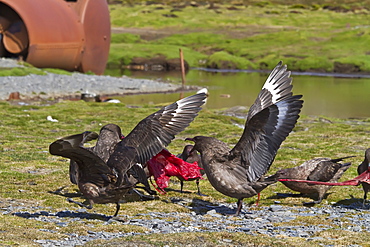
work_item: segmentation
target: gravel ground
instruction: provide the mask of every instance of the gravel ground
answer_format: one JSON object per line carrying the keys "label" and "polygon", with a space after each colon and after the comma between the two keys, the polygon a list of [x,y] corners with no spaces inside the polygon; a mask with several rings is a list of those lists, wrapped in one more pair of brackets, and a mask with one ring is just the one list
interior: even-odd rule
{"label": "gravel ground", "polygon": [[[14,76],[0,77],[0,100],[7,100],[11,92],[19,92],[22,99],[42,98],[46,99],[51,98],[55,98],[67,96],[78,96],[82,93],[91,93],[99,95],[133,94],[142,93],[156,93],[177,91],[181,89],[181,85],[177,85],[164,82],[144,79],[136,79],[123,76],[118,78],[109,76],[88,75],[79,73],[74,73],[70,76],[50,73],[46,75],[40,75]],[[0,59],[0,67],[4,68],[19,67],[15,60],[8,59]]]}
{"label": "gravel ground", "polygon": [[[34,241],[42,246],[73,246],[82,245],[92,240],[108,240],[121,237],[157,233],[204,232],[215,232],[219,231],[234,232],[242,232],[247,234],[256,235],[264,234],[273,237],[299,237],[310,241],[324,239],[313,235],[319,232],[337,227],[350,232],[370,232],[370,215],[367,209],[362,209],[362,204],[358,202],[348,206],[341,205],[337,206],[325,205],[321,207],[313,208],[299,206],[295,207],[280,205],[278,200],[275,205],[245,207],[239,217],[224,216],[235,212],[235,204],[222,203],[215,205],[202,200],[181,198],[171,198],[172,203],[177,203],[191,210],[191,213],[171,213],[153,212],[129,216],[120,214],[120,219],[125,218],[124,222],[105,215],[90,213],[83,208],[76,211],[67,211],[51,212],[52,208],[45,208],[38,206],[31,207],[19,202],[0,202],[2,214],[9,214],[35,221],[54,223],[57,229],[65,228],[76,222],[92,226],[83,236],[73,233],[67,233],[68,237],[60,240],[40,239]],[[101,221],[107,224],[137,225],[147,229],[145,233],[129,232],[117,232],[95,231],[92,222]],[[328,220],[328,224],[305,225],[293,220],[299,217],[313,217],[322,215]],[[57,233],[59,230],[39,229],[43,232]],[[281,222],[286,223],[279,226],[274,225]]]}

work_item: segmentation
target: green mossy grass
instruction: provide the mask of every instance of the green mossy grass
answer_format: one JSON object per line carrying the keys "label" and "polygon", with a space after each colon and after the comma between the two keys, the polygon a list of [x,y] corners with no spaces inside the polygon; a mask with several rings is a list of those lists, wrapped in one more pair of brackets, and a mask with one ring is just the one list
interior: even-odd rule
{"label": "green mossy grass", "polygon": [[[210,9],[208,5],[201,5],[195,8],[190,6],[174,11],[174,4],[157,4],[147,5],[141,3],[130,5],[123,4],[110,6],[111,20],[114,27],[128,28],[133,30],[131,36],[113,33],[111,39],[115,41],[111,48],[109,63],[119,65],[128,65],[134,57],[151,57],[155,55],[162,54],[169,58],[178,57],[178,49],[183,47],[186,59],[191,67],[200,67],[212,64],[213,56],[224,55],[222,59],[228,61],[239,69],[252,68],[271,69],[275,66],[271,61],[284,59],[290,68],[300,71],[334,72],[336,61],[356,66],[360,72],[370,72],[370,62],[368,45],[370,41],[370,33],[368,26],[368,17],[370,12],[367,8],[349,1],[333,2],[326,2],[325,6],[317,3],[298,3],[277,1],[265,2],[257,1],[245,2],[241,5],[236,2],[230,3],[224,1],[216,4],[218,10]],[[156,30],[166,34],[150,39],[143,39],[137,34],[137,30],[142,30],[143,35],[147,29]],[[334,11],[329,8],[334,7],[349,11]],[[171,13],[178,16],[173,18],[164,16]],[[231,6],[236,6],[239,10],[231,10]]]}
{"label": "green mossy grass", "polygon": [[[0,160],[0,200],[2,204],[12,203],[16,206],[23,205],[28,208],[23,211],[31,213],[46,211],[53,213],[65,210],[77,211],[78,207],[67,202],[65,197],[49,193],[65,186],[63,192],[75,193],[79,189],[70,183],[68,175],[69,160],[48,154],[48,147],[50,143],[61,137],[89,130],[98,132],[102,125],[114,122],[121,127],[124,134],[129,133],[140,120],[159,109],[160,105],[135,108],[122,104],[96,103],[80,101],[66,101],[48,106],[15,106],[5,102],[0,102],[0,109],[3,114],[0,123],[2,130],[0,136],[2,141]],[[294,130],[282,145],[268,174],[272,174],[281,168],[292,167],[314,157],[341,157],[351,155],[357,156],[348,160],[354,164],[343,176],[342,181],[356,176],[356,165],[362,161],[364,152],[369,141],[370,119],[349,120],[308,116],[301,116]],[[102,220],[90,221],[81,220],[71,223],[66,227],[59,227],[54,223],[46,223],[23,218],[12,214],[0,215],[0,245],[34,245],[33,239],[61,239],[67,237],[67,233],[87,234],[88,229],[110,231],[131,231],[144,232],[146,228],[123,225],[118,222],[107,225]],[[218,232],[220,233],[201,233],[169,234],[164,241],[163,236],[157,234],[126,238],[122,240],[115,239],[110,242],[100,241],[91,242],[87,246],[94,246],[122,241],[120,243],[142,241],[147,244],[161,246],[171,242],[188,243],[195,241],[211,244],[222,244],[223,239],[232,239],[234,243],[246,244],[252,242],[264,245],[276,246],[297,245],[310,246],[304,238],[289,238],[285,236],[280,240],[268,237],[260,238],[247,234]],[[223,196],[214,189],[206,179],[200,181],[201,191],[209,197],[200,197],[195,194],[196,186],[195,181],[185,182],[184,190],[192,193],[179,194],[179,181],[173,177],[165,195],[161,195],[159,200],[143,202],[132,202],[123,204],[119,215],[135,215],[152,211],[171,212],[191,212],[186,208],[171,202],[171,198],[185,198],[189,200],[198,199],[214,203],[225,202],[236,203],[235,199]],[[234,146],[243,131],[233,123],[243,124],[244,120],[222,115],[222,110],[212,110],[205,107],[196,119],[185,131],[178,135],[168,148],[174,154],[180,153],[185,143],[184,138],[202,134],[218,138]],[[320,236],[330,236],[330,242],[326,237],[322,240],[314,240],[314,244],[324,244],[347,245],[351,239],[351,244],[362,244],[369,236],[366,232],[356,233],[352,240],[345,230],[341,230],[333,226],[333,230],[316,233]],[[351,197],[361,200],[363,193],[361,187],[333,187],[322,205],[344,202]],[[279,182],[270,186],[262,192],[261,206],[272,205],[276,200],[276,192],[289,193],[290,191]],[[114,203],[96,206],[87,212],[99,215],[113,215],[115,208]],[[301,207],[302,203],[313,199],[305,197],[279,199],[282,205]],[[300,217],[298,223],[303,225],[316,223],[309,217]],[[254,204],[256,197],[244,199],[245,204]],[[56,231],[53,235],[39,230],[48,229]],[[59,122],[51,122],[45,119],[50,115]],[[75,200],[84,201],[78,196]],[[316,220],[321,223],[325,218]],[[321,207],[317,205],[312,210]],[[184,216],[183,221],[189,220]]]}
{"label": "green mossy grass", "polygon": [[40,69],[27,67],[15,67],[13,68],[1,68],[0,71],[0,76],[23,76],[31,74],[41,75],[45,75],[46,73]]}
{"label": "green mossy grass", "polygon": [[184,55],[184,59],[190,64],[194,64],[203,59],[206,59],[206,56],[198,52],[186,47],[173,46],[169,46],[164,44],[159,44],[153,45],[143,42],[145,43],[125,43],[113,44],[111,45],[110,54],[108,61],[107,68],[117,68],[130,64],[133,58],[138,57],[150,58],[155,57],[159,55],[164,55],[167,59],[178,58],[179,56],[179,49],[182,48]]}
{"label": "green mossy grass", "polygon": [[41,75],[45,75],[48,73],[58,74],[65,75],[71,75],[71,72],[66,71],[61,69],[49,68],[39,69],[41,68],[36,68],[28,64],[28,66],[24,63],[22,64],[26,67],[3,68],[0,68],[0,77],[7,76],[25,76],[30,74]]}

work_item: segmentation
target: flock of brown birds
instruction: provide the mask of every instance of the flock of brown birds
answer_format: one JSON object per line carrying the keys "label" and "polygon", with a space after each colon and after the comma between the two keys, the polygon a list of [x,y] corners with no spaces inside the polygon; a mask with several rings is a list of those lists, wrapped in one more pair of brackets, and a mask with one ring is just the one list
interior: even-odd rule
{"label": "flock of brown birds", "polygon": [[[342,175],[349,168],[350,163],[338,163],[347,157],[336,159],[321,158],[310,160],[297,167],[281,170],[269,177],[264,177],[273,162],[280,145],[294,128],[303,105],[302,95],[292,95],[292,79],[286,66],[280,62],[271,72],[248,113],[243,133],[236,145],[232,148],[227,144],[213,137],[197,136],[186,139],[195,143],[187,146],[179,157],[189,162],[197,161],[202,168],[208,180],[215,189],[224,195],[238,199],[235,216],[241,213],[243,199],[257,195],[268,186],[280,180],[290,189],[306,194],[318,193],[318,200],[310,203],[320,203],[328,189],[333,186]],[[77,185],[87,202],[82,203],[69,199],[69,201],[87,208],[92,208],[95,203],[116,203],[116,217],[120,208],[120,201],[127,197],[136,196],[144,200],[153,199],[156,192],[150,188],[148,181],[148,174],[145,164],[154,156],[162,150],[182,131],[193,121],[206,101],[208,93],[205,88],[193,95],[179,100],[165,107],[143,119],[124,139],[120,127],[114,124],[109,124],[102,127],[99,134],[87,131],[83,133],[62,138],[52,143],[49,148],[50,154],[70,158],[70,181]],[[364,162],[358,167],[359,174],[365,173],[359,181],[363,184],[364,193],[364,205],[370,185],[367,181],[370,153],[370,148],[366,153]],[[95,147],[84,147],[84,143],[97,139]],[[306,181],[319,181],[324,184],[310,184]],[[199,179],[197,179],[198,194],[201,194],[199,187]],[[183,185],[181,181],[181,192]]]}

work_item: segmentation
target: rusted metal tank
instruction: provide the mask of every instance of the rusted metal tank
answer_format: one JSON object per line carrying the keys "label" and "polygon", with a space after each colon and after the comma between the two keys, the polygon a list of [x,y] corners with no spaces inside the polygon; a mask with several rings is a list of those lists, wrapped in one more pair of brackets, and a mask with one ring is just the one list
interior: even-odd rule
{"label": "rusted metal tank", "polygon": [[92,72],[99,74],[103,73],[108,59],[110,40],[110,20],[108,6],[106,0],[76,0],[72,1],[58,0],[0,0],[0,57],[18,57],[31,64],[37,67],[44,68],[61,68],[69,71]]}

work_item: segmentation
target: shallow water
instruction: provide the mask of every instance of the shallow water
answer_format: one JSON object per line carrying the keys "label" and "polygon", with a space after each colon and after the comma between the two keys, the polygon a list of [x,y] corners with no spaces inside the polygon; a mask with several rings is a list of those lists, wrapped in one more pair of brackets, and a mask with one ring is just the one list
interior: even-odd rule
{"label": "shallow water", "polygon": [[[293,90],[294,94],[302,94],[305,102],[302,113],[306,115],[318,115],[342,118],[365,118],[370,117],[370,78],[356,78],[304,75],[299,75],[293,74]],[[193,85],[204,86],[209,89],[210,95],[207,103],[207,107],[213,109],[227,108],[240,105],[249,107],[253,103],[268,75],[267,73],[249,72],[211,72],[191,69],[186,76],[186,85]],[[167,102],[171,102],[179,99],[179,93],[173,94],[159,94],[137,95],[126,96],[120,99],[123,103],[130,104],[145,104]],[[177,83],[181,84],[181,76],[179,72],[166,73],[140,72],[129,72],[128,76],[139,78],[148,78],[153,79],[157,78],[168,79]],[[186,92],[185,96],[192,94]]]}

